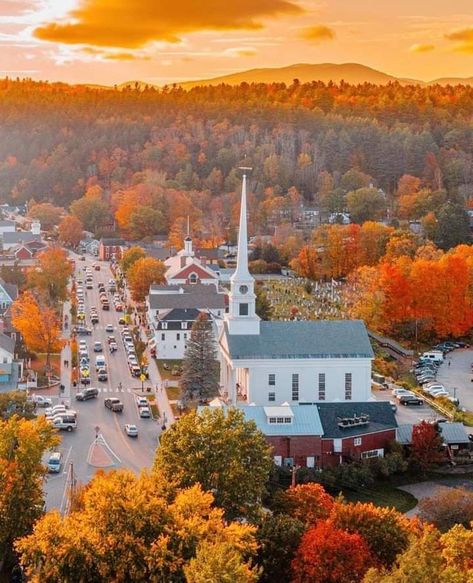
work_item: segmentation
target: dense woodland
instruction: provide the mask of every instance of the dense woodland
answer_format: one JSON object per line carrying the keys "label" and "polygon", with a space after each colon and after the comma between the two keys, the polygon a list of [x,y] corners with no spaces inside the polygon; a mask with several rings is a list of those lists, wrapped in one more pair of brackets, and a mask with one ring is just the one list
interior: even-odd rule
{"label": "dense woodland", "polygon": [[[212,235],[212,225],[227,225],[234,218],[239,165],[252,166],[252,228],[263,233],[274,210],[290,210],[304,200],[335,212],[347,207],[346,193],[374,185],[387,192],[387,207],[397,214],[397,194],[400,177],[418,178],[402,195],[400,218],[420,218],[426,205],[428,210],[447,199],[465,203],[473,194],[472,148],[473,130],[469,122],[473,109],[473,87],[403,86],[396,83],[387,86],[310,83],[306,84],[243,84],[239,86],[197,87],[188,92],[179,88],[111,90],[3,79],[0,84],[0,198],[10,201],[49,201],[64,207],[81,198],[90,186],[100,186],[108,203],[114,201],[113,212],[128,196],[162,214],[154,216],[156,228],[167,233],[182,214],[191,212],[196,230]],[[419,193],[421,198],[420,211],[408,197]],[[122,220],[121,228],[133,227]]]}

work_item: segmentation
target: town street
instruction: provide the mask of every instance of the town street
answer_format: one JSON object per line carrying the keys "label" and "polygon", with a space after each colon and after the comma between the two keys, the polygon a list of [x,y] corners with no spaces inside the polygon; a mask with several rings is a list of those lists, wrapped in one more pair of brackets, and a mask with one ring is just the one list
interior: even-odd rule
{"label": "town street", "polygon": [[[103,282],[108,288],[108,281],[113,277],[107,262],[98,262],[96,258],[88,257],[86,261],[76,261],[76,280],[82,280],[85,296],[86,325],[90,326],[89,309],[94,305],[97,309],[100,321],[93,329],[92,336],[79,336],[78,339],[86,339],[91,363],[91,387],[99,388],[99,397],[83,402],[76,401],[75,396],[80,387],[74,388],[67,382],[62,396],[53,397],[54,403],[63,401],[78,413],[78,426],[72,433],[61,432],[62,442],[58,449],[63,453],[63,464],[60,474],[48,474],[45,487],[46,493],[46,505],[48,509],[55,508],[63,511],[66,507],[72,465],[74,478],[79,483],[87,483],[99,467],[89,464],[88,457],[95,449],[91,447],[98,433],[100,447],[112,462],[107,468],[127,468],[137,473],[142,469],[152,465],[162,424],[156,420],[140,418],[135,401],[136,395],[142,395],[140,380],[131,376],[128,367],[124,348],[120,333],[122,327],[118,323],[119,317],[124,313],[116,312],[111,301],[110,311],[102,311],[97,286],[98,282]],[[99,383],[95,370],[95,357],[98,353],[93,352],[94,341],[101,341],[108,367],[108,381]],[[124,412],[115,413],[104,407],[104,400],[108,397],[118,397],[124,403]],[[91,267],[94,281],[94,289],[85,290],[85,266]],[[139,434],[137,438],[131,438],[123,431],[126,423],[136,424]],[[109,354],[107,338],[111,334],[115,335],[119,350],[113,354]],[[153,392],[157,382],[157,368],[151,363],[152,379],[144,385],[153,387]],[[112,324],[114,329],[113,333],[107,333],[105,329],[107,324]],[[62,379],[69,378],[68,369],[63,367]],[[91,265],[96,262],[100,264],[101,270],[96,272]],[[118,388],[121,382],[122,388]]]}

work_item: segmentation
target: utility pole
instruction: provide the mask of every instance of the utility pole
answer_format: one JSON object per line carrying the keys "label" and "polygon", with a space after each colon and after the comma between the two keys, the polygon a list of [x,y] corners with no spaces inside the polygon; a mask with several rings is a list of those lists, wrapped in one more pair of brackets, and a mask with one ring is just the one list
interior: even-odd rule
{"label": "utility pole", "polygon": [[67,488],[68,494],[65,508],[64,513],[69,514],[71,510],[73,500],[74,500],[76,489],[76,478],[74,473],[73,462],[71,461],[69,465],[67,477]]}

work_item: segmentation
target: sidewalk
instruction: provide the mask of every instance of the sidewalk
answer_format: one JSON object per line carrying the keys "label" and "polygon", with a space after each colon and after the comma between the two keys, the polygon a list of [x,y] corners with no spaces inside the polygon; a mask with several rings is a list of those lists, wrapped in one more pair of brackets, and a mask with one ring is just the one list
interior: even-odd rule
{"label": "sidewalk", "polygon": [[[63,337],[66,342],[61,352],[61,358],[60,365],[61,369],[60,378],[60,383],[64,385],[65,389],[63,392],[59,391],[59,397],[65,399],[70,399],[71,395],[71,375],[72,365],[71,360],[70,335],[71,322],[70,311],[70,301],[65,301],[63,305],[63,323],[64,321],[64,316],[68,315],[68,326],[67,330],[63,328]],[[69,363],[69,367],[64,367],[64,362],[66,359]]]}
{"label": "sidewalk", "polygon": [[151,357],[150,350],[146,349],[146,355],[148,362],[149,382],[152,384],[156,397],[157,404],[161,415],[160,423],[163,424],[163,420],[168,428],[175,420],[166,392],[163,386],[163,382],[158,369],[155,359]]}

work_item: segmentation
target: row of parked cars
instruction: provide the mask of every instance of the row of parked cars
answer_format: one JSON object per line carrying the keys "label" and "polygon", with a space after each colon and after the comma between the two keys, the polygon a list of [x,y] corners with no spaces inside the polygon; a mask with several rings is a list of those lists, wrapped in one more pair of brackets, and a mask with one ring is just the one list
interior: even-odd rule
{"label": "row of parked cars", "polygon": [[[458,400],[451,396],[447,388],[441,383],[437,381],[437,372],[444,360],[444,351],[438,347],[447,348],[446,343],[442,343],[441,345],[437,345],[433,350],[426,352],[420,357],[413,370],[417,383],[421,386],[424,393],[433,398],[439,398],[444,397],[457,404]],[[448,350],[452,350],[461,346],[454,343],[448,343]]]}

